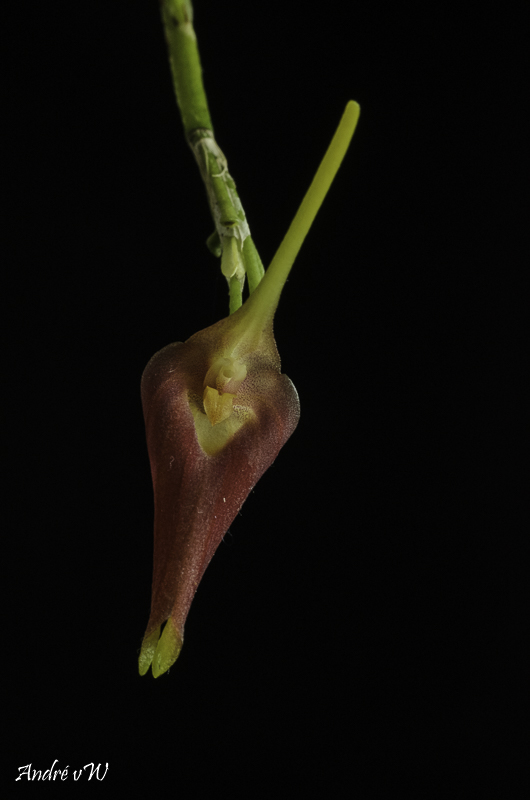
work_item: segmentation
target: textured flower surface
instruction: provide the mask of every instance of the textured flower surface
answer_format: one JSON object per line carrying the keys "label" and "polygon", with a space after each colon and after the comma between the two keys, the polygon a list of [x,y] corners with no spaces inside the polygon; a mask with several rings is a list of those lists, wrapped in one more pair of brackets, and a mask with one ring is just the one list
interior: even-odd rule
{"label": "textured flower surface", "polygon": [[262,330],[251,323],[253,302],[248,301],[236,313],[197,333],[185,342],[168,345],[152,357],[143,374],[141,391],[155,501],[153,590],[151,612],[140,654],[140,673],[145,674],[151,665],[155,677],[166,671],[177,659],[182,645],[186,618],[197,587],[214,553],[252,488],[271,464],[296,427],[299,417],[298,395],[291,381],[280,372],[280,360],[272,332],[272,319]]}

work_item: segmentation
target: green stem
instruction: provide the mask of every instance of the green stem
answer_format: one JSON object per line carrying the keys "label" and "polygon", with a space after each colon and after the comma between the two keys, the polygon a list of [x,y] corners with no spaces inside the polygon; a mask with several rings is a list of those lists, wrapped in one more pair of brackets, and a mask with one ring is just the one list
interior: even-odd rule
{"label": "green stem", "polygon": [[272,321],[282,290],[291,268],[303,242],[340,166],[355,130],[361,109],[355,101],[349,101],[337,129],[312,182],[281,244],[257,289],[248,299],[240,311],[237,324],[234,330],[236,339],[241,330],[247,342],[253,339],[257,342],[268,324]]}
{"label": "green stem", "polygon": [[229,279],[229,314],[232,314],[242,306],[242,282],[235,276]]}
{"label": "green stem", "polygon": [[248,236],[244,243],[243,249],[243,253],[249,285],[249,292],[252,293],[255,289],[263,277],[265,271],[261,259],[255,246],[252,237]]}
{"label": "green stem", "polygon": [[[199,167],[205,185],[217,236],[215,240],[209,237],[210,249],[219,242],[223,263],[237,264],[237,271],[229,273],[222,267],[228,282],[230,299],[230,314],[241,306],[245,273],[249,271],[249,288],[252,293],[263,274],[263,268],[255,247],[250,237],[250,231],[234,181],[229,173],[226,160],[215,139],[202,78],[202,71],[196,37],[193,25],[193,13],[191,0],[162,0],[162,16],[167,43],[176,96],[187,140]],[[231,280],[235,273],[238,281]]]}
{"label": "green stem", "polygon": [[265,287],[271,294],[271,303],[276,307],[281,291],[296,257],[344,158],[357,124],[361,107],[354,101],[348,101],[338,127],[310,186],[286,234],[267,271],[269,288]]}
{"label": "green stem", "polygon": [[190,0],[163,0],[161,10],[177,101],[181,115],[186,137],[199,128],[213,129],[202,79],[202,71],[195,33],[193,26],[193,10]]}

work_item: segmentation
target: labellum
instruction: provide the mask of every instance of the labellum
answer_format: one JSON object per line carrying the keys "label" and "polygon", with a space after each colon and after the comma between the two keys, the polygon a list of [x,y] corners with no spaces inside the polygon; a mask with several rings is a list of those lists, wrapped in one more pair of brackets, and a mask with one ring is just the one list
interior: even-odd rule
{"label": "labellum", "polygon": [[155,502],[153,581],[151,611],[138,662],[142,676],[151,667],[156,678],[176,662],[182,646],[186,619],[197,587],[214,553],[254,485],[274,460],[296,427],[300,413],[298,395],[290,379],[280,371],[280,360],[273,334],[273,318],[282,289],[293,262],[344,155],[356,125],[360,107],[350,102],[321,166],[277,254],[256,289],[236,312],[182,342],[172,343],[153,356],[143,373],[141,391]]}

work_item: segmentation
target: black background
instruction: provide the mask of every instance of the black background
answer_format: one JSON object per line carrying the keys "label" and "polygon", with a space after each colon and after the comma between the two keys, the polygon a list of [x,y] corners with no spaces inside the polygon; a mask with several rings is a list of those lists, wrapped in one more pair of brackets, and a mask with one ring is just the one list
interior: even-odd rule
{"label": "black background", "polygon": [[26,4],[6,27],[11,44],[6,70],[7,263],[4,367],[7,439],[3,677],[13,752],[8,783],[27,762],[40,769],[109,762],[109,771],[99,790],[170,791],[175,797],[302,795],[321,781],[325,796],[377,797],[400,786],[413,788],[425,767],[433,790],[451,775],[482,776],[487,753],[520,756],[507,743],[514,721],[529,714],[521,654],[523,573],[519,551],[525,475],[517,461],[523,372],[518,346],[525,318],[517,302],[523,257],[516,243],[521,207],[506,156],[522,142],[520,131],[504,121],[518,101],[513,81],[521,56],[511,37],[519,22],[423,5],[275,3],[195,3],[195,23],[214,128],[240,192],[257,247],[267,265],[281,241],[349,99],[359,101],[362,115],[348,155],[291,273],[277,313],[275,331],[283,368],[297,387],[302,407],[300,426],[247,500],[207,571],[190,612],[182,654],[168,675],[138,677],[137,658],[150,607],[153,501],[138,387],[143,368],[156,350],[213,323],[227,312],[226,284],[204,243],[212,227],[199,172],[183,139],[156,1]]}

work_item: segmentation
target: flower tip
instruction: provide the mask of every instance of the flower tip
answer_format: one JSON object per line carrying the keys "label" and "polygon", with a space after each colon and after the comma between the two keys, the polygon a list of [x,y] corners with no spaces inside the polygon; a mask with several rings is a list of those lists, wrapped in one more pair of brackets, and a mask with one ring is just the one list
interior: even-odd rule
{"label": "flower tip", "polygon": [[139,659],[139,669],[140,675],[145,675],[150,667],[152,667],[153,676],[157,678],[169,669],[176,661],[182,648],[183,638],[175,626],[172,620],[169,619],[159,639],[160,627],[144,638]]}
{"label": "flower tip", "polygon": [[139,671],[140,675],[145,675],[147,672],[153,660],[160,633],[160,626],[150,634],[144,637],[139,658]]}

